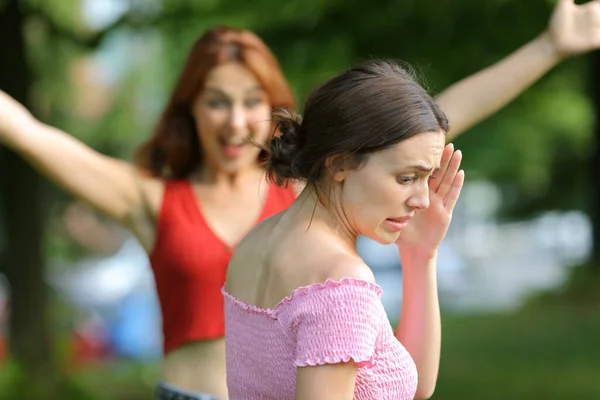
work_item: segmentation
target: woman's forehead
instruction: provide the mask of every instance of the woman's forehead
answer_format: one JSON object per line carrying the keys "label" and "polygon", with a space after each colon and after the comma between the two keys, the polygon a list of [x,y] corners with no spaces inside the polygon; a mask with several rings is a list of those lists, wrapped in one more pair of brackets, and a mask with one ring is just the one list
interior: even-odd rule
{"label": "woman's forehead", "polygon": [[253,73],[246,67],[242,64],[237,62],[232,62],[219,65],[210,70],[207,75],[204,87],[206,91],[216,91],[225,94],[244,94],[251,91],[259,91],[263,90],[262,86]]}
{"label": "woman's forehead", "polygon": [[426,132],[420,133],[400,142],[393,146],[380,152],[379,157],[382,162],[389,163],[399,167],[406,168],[410,167],[415,169],[424,170],[434,169],[438,168],[441,155],[445,146],[445,135],[441,132]]}

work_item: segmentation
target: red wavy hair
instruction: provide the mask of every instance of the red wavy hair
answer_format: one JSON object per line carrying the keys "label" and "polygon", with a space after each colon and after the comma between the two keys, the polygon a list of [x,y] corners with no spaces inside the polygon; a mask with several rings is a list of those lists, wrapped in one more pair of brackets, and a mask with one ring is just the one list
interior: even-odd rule
{"label": "red wavy hair", "polygon": [[291,90],[274,55],[262,40],[251,32],[225,26],[220,26],[207,31],[196,41],[191,50],[168,103],[161,116],[150,139],[139,147],[135,153],[134,160],[135,164],[145,170],[153,176],[169,179],[185,178],[203,163],[201,145],[191,110],[193,101],[202,89],[209,71],[220,64],[233,61],[242,63],[254,74],[267,94],[272,108],[286,107],[294,108],[294,98]]}

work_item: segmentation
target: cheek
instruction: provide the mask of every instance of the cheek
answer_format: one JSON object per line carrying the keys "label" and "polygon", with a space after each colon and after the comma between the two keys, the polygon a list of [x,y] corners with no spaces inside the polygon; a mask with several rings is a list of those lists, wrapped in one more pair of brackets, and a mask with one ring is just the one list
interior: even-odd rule
{"label": "cheek", "polygon": [[218,110],[205,108],[197,111],[194,115],[199,132],[201,137],[207,138],[215,136],[221,130],[228,120],[228,112],[225,110]]}
{"label": "cheek", "polygon": [[347,212],[351,213],[356,224],[373,226],[377,225],[394,213],[399,204],[399,186],[393,178],[385,177],[381,177],[374,174],[361,174],[360,177],[355,176],[354,179],[348,179],[344,184],[342,193],[344,205]]}
{"label": "cheek", "polygon": [[371,209],[375,208],[379,209],[393,207],[398,204],[398,198],[402,188],[393,177],[377,175],[378,174],[365,174],[361,179],[355,190],[356,195],[360,197],[365,206]]}
{"label": "cheek", "polygon": [[272,127],[271,120],[271,109],[269,105],[258,107],[248,112],[248,121],[251,128],[251,132],[254,139],[255,140],[262,143],[266,140],[268,136],[271,132]]}

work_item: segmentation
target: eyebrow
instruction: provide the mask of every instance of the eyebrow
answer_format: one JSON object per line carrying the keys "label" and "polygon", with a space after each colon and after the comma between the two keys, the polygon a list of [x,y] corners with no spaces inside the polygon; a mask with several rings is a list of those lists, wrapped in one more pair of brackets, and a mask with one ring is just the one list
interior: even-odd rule
{"label": "eyebrow", "polygon": [[[214,87],[207,86],[206,88],[205,86],[205,91],[209,91],[221,95],[225,97],[229,97],[228,96],[225,92],[218,88]],[[253,86],[245,90],[246,94],[257,91],[261,91],[262,87],[258,85]]]}
{"label": "eyebrow", "polygon": [[422,164],[414,164],[416,165],[411,165],[404,168],[405,169],[414,170],[423,172],[427,173],[431,173],[440,170],[441,167],[439,166],[435,168]]}

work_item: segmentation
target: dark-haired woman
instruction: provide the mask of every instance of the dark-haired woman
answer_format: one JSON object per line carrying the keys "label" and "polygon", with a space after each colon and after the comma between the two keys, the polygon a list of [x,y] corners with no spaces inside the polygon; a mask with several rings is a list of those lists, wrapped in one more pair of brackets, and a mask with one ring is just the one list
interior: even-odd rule
{"label": "dark-haired woman", "polygon": [[[437,249],[445,235],[463,183],[464,174],[459,168],[462,153],[445,144],[449,121],[434,100],[403,70],[392,62],[371,62],[349,69],[317,89],[307,100],[302,120],[290,111],[276,114],[282,136],[271,140],[267,169],[268,176],[279,184],[289,180],[303,181],[307,185],[292,206],[258,224],[238,245],[232,256],[224,289],[225,308],[227,381],[230,399],[348,400],[429,398],[433,392],[439,365],[441,334],[436,272]],[[381,243],[398,245],[404,273],[401,318],[397,331],[393,332],[380,298],[381,292],[370,269],[356,252],[356,239],[359,234]]]}

